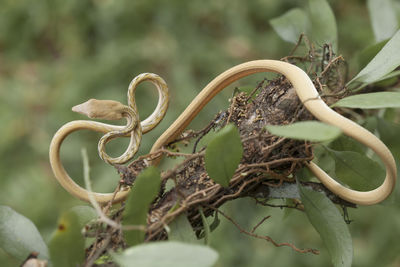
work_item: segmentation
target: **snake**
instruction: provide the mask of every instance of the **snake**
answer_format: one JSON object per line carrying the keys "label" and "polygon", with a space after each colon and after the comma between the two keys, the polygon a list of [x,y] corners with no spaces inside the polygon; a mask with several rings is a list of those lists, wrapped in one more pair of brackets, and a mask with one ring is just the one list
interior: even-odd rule
{"label": "snake", "polygon": [[[144,73],[135,77],[131,82],[128,88],[128,106],[124,105],[117,101],[91,99],[83,103],[72,108],[73,111],[86,115],[90,118],[112,120],[116,120],[126,118],[127,122],[126,126],[120,126],[87,120],[77,120],[69,122],[64,125],[55,133],[50,144],[49,154],[50,162],[54,175],[60,184],[72,195],[83,201],[90,202],[89,194],[91,193],[96,201],[101,204],[108,203],[112,198],[116,202],[122,202],[126,197],[127,191],[119,191],[114,199],[112,193],[104,193],[90,192],[77,184],[68,174],[62,164],[60,157],[60,150],[62,143],[69,134],[79,130],[90,130],[103,133],[105,134],[100,138],[98,145],[98,150],[100,158],[111,165],[123,164],[133,158],[137,151],[142,137],[142,133],[146,133],[150,131],[159,124],[165,115],[169,102],[169,94],[167,84],[160,76],[150,73]],[[135,92],[138,85],[145,81],[149,81],[157,88],[159,97],[157,105],[154,111],[144,120],[139,123],[139,117],[135,100]],[[125,152],[120,156],[116,158],[110,157],[105,151],[105,145],[114,138],[130,136],[130,142]]]}
{"label": "snake", "polygon": [[[373,134],[361,126],[330,108],[321,98],[309,76],[300,68],[287,62],[268,59],[251,61],[237,65],[223,72],[206,85],[172,124],[162,134],[152,146],[150,153],[154,153],[181,135],[188,125],[214,96],[235,81],[252,74],[263,72],[274,72],[285,76],[293,86],[298,97],[307,110],[316,118],[321,121],[338,128],[346,135],[356,140],[369,148],[379,156],[386,169],[386,175],[382,184],[374,190],[368,191],[357,191],[344,186],[331,177],[314,162],[306,162],[305,165],[321,183],[333,193],[345,200],[352,203],[362,205],[371,205],[381,202],[391,194],[395,186],[397,174],[396,163],[390,151],[382,141]],[[74,183],[60,163],[59,152],[61,142],[69,132],[84,128],[102,132],[121,131],[120,136],[126,136],[126,132],[122,133],[121,129],[114,126],[107,126],[89,121],[66,123],[55,135],[50,146],[50,159],[54,174],[58,180],[70,193],[83,200],[88,201],[88,192]],[[129,193],[129,189],[112,194],[106,194],[94,193],[96,201],[103,205],[111,200],[115,203],[125,200]],[[146,120],[146,123],[140,122],[143,132],[155,127],[159,121],[155,120],[151,122]],[[154,165],[158,164],[162,157],[162,155],[148,163]],[[152,113],[160,112],[159,119],[166,113],[162,107]],[[164,100],[168,102],[168,92],[164,90]],[[121,158],[128,159],[125,156]]]}

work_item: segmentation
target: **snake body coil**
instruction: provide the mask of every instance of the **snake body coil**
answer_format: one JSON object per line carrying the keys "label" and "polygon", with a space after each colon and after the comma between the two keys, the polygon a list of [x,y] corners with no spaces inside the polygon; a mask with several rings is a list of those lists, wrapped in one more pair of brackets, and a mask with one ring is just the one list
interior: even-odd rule
{"label": "snake body coil", "polygon": [[[149,73],[146,73],[136,76],[129,85],[128,94],[128,106],[123,105],[119,102],[107,100],[98,100],[92,99],[84,103],[73,108],[74,111],[87,115],[91,118],[110,119],[119,119],[123,117],[127,119],[127,126],[118,126],[98,122],[83,120],[79,120],[70,122],[61,127],[56,133],[51,141],[49,154],[51,166],[54,174],[59,183],[71,194],[84,201],[89,202],[89,192],[75,183],[65,170],[60,159],[60,148],[64,139],[72,132],[84,129],[100,132],[105,134],[100,140],[98,146],[99,156],[106,162],[112,164],[121,164],[130,160],[136,153],[139,147],[142,135],[157,126],[164,116],[168,107],[169,99],[168,89],[164,80],[157,75]],[[140,123],[134,96],[136,88],[142,81],[149,81],[155,85],[158,90],[159,98],[157,106],[151,115]],[[130,136],[131,140],[127,149],[119,158],[113,158],[107,155],[105,151],[105,145],[114,138],[123,136]],[[96,201],[103,204],[108,202],[113,199],[113,194],[109,193],[92,193]],[[120,191],[115,195],[114,202],[119,202],[124,200],[127,196],[128,191]]]}
{"label": "snake body coil", "polygon": [[[215,95],[232,83],[246,76],[260,72],[275,72],[284,75],[292,84],[303,105],[318,119],[328,124],[333,125],[341,129],[343,133],[355,139],[370,148],[380,157],[386,168],[386,178],[382,185],[374,190],[366,192],[355,191],[345,187],[337,182],[311,161],[306,165],[320,181],[331,191],[343,199],[356,204],[370,205],[383,201],[393,190],[397,173],[395,161],[389,149],[374,135],[362,127],[332,110],[323,102],[308,75],[302,70],[296,66],[285,62],[273,60],[257,60],[238,65],[222,73],[209,83],[195,98],[184,111],[158,139],[153,146],[151,152],[154,152],[178,137],[202,109]],[[113,130],[120,131],[120,128],[89,121],[76,121],[65,124],[55,135],[50,147],[50,160],[56,177],[69,192],[83,200],[88,201],[87,191],[75,184],[65,171],[60,162],[59,149],[62,141],[70,132],[80,129],[89,129],[102,132]],[[104,194],[94,193],[97,201],[101,203],[106,203],[112,199],[111,194]],[[122,191],[117,193],[114,202],[122,201],[127,195],[129,191]],[[152,123],[146,124],[142,122],[143,133],[154,127]],[[153,161],[152,164],[157,164],[161,158]],[[160,93],[159,106],[161,100]]]}

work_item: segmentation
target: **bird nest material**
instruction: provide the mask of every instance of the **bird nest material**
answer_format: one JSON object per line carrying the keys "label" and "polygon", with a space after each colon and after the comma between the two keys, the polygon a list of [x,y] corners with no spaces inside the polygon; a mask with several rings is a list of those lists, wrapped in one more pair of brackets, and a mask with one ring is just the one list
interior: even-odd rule
{"label": "bird nest material", "polygon": [[[200,209],[205,216],[211,216],[218,212],[234,223],[230,218],[217,208],[231,200],[246,197],[254,198],[259,203],[267,205],[269,191],[272,187],[276,188],[288,183],[296,183],[295,176],[304,163],[313,159],[313,151],[311,142],[292,140],[272,135],[265,130],[265,125],[283,125],[305,120],[312,120],[313,116],[306,110],[298,98],[292,85],[282,75],[272,80],[264,79],[249,93],[240,92],[233,96],[228,109],[220,113],[201,131],[187,131],[178,139],[172,142],[166,147],[148,155],[141,156],[127,167],[117,166],[121,177],[119,188],[132,185],[137,175],[146,167],[148,162],[162,154],[168,157],[184,157],[183,161],[176,166],[162,173],[162,187],[158,196],[154,201],[149,211],[146,229],[146,241],[163,240],[168,238],[165,226],[182,214],[186,216],[199,237],[204,229]],[[223,187],[209,178],[204,165],[205,147],[199,147],[200,140],[208,133],[220,129],[228,123],[234,123],[239,129],[244,151],[242,159],[228,187]],[[307,66],[308,72],[321,96],[329,103],[333,103],[347,94],[345,86],[346,65],[342,57],[336,57],[328,45],[318,53],[312,49],[306,56],[289,56],[282,59],[293,64]],[[96,241],[87,251],[87,259],[93,258],[110,249],[116,249],[125,246],[121,230],[109,226],[95,231]],[[322,184],[307,182],[314,190],[323,191],[336,203],[346,206],[354,207],[354,205],[343,200],[330,193]],[[288,243],[278,244],[268,237],[261,237],[242,229],[243,232],[258,238],[263,238],[277,246],[288,245],[298,251],[317,253],[314,249],[301,250]],[[176,147],[180,144],[187,144],[193,142],[193,153],[184,153],[176,152]],[[119,223],[122,219],[124,205],[120,209],[112,214],[112,219]],[[166,184],[169,179],[175,183],[172,188],[166,191]],[[302,209],[301,203],[292,207]]]}

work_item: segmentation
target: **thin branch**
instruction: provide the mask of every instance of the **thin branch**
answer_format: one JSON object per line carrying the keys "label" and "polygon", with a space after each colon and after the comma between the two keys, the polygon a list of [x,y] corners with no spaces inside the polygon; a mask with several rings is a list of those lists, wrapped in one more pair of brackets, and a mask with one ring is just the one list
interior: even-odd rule
{"label": "thin branch", "polygon": [[88,156],[86,148],[82,148],[81,151],[83,161],[84,177],[85,186],[88,192],[89,201],[96,211],[97,215],[99,216],[99,220],[114,228],[119,229],[121,228],[121,225],[108,218],[103,212],[100,206],[95,199],[91,186],[90,175],[90,169]]}
{"label": "thin branch", "polygon": [[257,228],[264,222],[272,216],[269,215],[267,216],[265,216],[260,222],[255,225],[251,231],[251,233],[254,233]]}
{"label": "thin branch", "polygon": [[88,258],[84,266],[86,267],[90,267],[93,266],[94,262],[98,259],[105,250],[107,250],[107,248],[110,243],[111,239],[111,235],[109,235],[104,241],[101,247],[96,249],[94,253],[88,257]]}
{"label": "thin branch", "polygon": [[286,243],[278,243],[268,236],[262,236],[252,233],[254,232],[249,232],[244,229],[236,222],[230,217],[220,210],[216,208],[210,206],[208,207],[216,211],[222,215],[236,226],[240,232],[258,239],[262,239],[267,241],[273,244],[273,245],[277,247],[286,246],[290,247],[294,250],[301,253],[311,253],[317,255],[319,255],[319,250],[315,249],[300,249],[298,248],[294,245],[290,243],[284,242]]}

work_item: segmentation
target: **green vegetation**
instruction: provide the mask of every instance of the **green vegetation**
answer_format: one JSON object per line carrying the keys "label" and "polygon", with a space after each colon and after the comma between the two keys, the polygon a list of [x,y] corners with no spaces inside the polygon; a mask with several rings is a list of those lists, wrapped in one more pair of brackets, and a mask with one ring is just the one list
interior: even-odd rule
{"label": "green vegetation", "polygon": [[[57,243],[69,242],[70,235],[64,240],[65,232],[60,232],[60,222],[72,223],[74,235],[78,234],[80,214],[69,209],[83,203],[71,196],[54,180],[48,160],[48,148],[52,136],[59,127],[68,121],[85,118],[72,112],[71,107],[90,98],[118,100],[126,104],[126,91],[132,78],[143,72],[156,72],[168,82],[172,97],[170,107],[165,119],[157,128],[144,136],[138,155],[148,152],[156,139],[210,80],[229,67],[253,59],[279,59],[290,52],[300,32],[306,32],[318,46],[327,41],[348,61],[350,77],[356,77],[347,85],[354,90],[362,90],[371,84],[394,87],[392,91],[398,91],[399,41],[400,3],[389,0],[385,0],[380,10],[375,7],[379,1],[329,1],[334,14],[324,1],[310,0],[310,7],[306,2],[274,0],[166,1],[60,0],[18,1],[4,0],[0,5],[0,155],[0,233],[4,219],[1,215],[6,212],[32,228],[32,242],[39,242],[45,253],[47,243],[50,255],[61,255]],[[216,266],[326,266],[332,263],[329,252],[337,266],[351,264],[351,256],[337,246],[343,241],[350,248],[346,224],[333,223],[345,235],[338,237],[329,235],[328,227],[318,227],[326,218],[337,211],[329,200],[304,189],[302,199],[307,195],[305,207],[314,207],[307,214],[321,236],[313,228],[304,213],[257,206],[248,198],[227,203],[221,210],[231,215],[243,228],[250,229],[268,214],[272,217],[256,231],[270,236],[279,242],[290,242],[301,248],[318,248],[322,255],[302,254],[285,247],[276,248],[263,240],[248,238],[228,221],[222,218],[218,228],[206,235],[213,250],[196,245],[192,248],[209,256],[210,264],[217,260]],[[350,210],[350,219],[355,221],[348,226],[353,242],[353,266],[397,266],[400,262],[398,237],[400,233],[400,194],[398,185],[395,193],[382,204]],[[67,139],[61,154],[65,167],[78,183],[83,185],[83,170],[80,152],[82,147],[88,147],[94,191],[112,192],[119,178],[114,168],[102,162],[97,156],[97,134],[82,132]],[[349,98],[336,105],[366,108],[388,108],[363,118],[358,122],[380,135],[398,160],[400,153],[399,112],[391,108],[398,107],[398,92],[391,96],[382,94],[378,104],[366,96],[360,100]],[[232,92],[226,91],[215,98],[190,126],[196,129],[202,127],[219,111],[226,107]],[[336,150],[322,150],[319,164],[324,165],[323,158],[342,163],[336,155],[356,153],[365,161],[372,162],[371,167],[378,174],[381,170],[375,160],[353,151],[341,152],[339,140],[347,147],[358,145],[340,138],[330,147]],[[136,98],[141,119],[150,114],[156,104],[156,91],[145,83],[137,92]],[[1,266],[19,266],[23,257],[11,247],[9,251],[0,250]],[[130,253],[150,253],[158,247],[135,247],[118,257],[120,263],[130,259]],[[111,156],[124,152],[126,141],[115,140],[109,147]],[[258,74],[239,83],[243,86],[254,85],[266,75]],[[165,245],[173,251],[187,248],[176,241]],[[326,210],[320,217],[314,215],[319,208]],[[293,17],[300,19],[299,25],[290,24]],[[387,16],[385,21],[376,18]]]}

